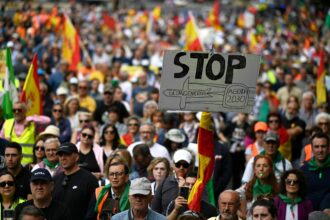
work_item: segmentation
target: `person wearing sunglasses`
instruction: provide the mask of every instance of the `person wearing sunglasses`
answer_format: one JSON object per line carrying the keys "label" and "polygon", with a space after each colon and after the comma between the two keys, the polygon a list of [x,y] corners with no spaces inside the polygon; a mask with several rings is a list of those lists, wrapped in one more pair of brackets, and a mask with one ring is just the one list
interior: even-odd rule
{"label": "person wearing sunglasses", "polygon": [[51,124],[54,125],[59,128],[60,132],[60,134],[59,139],[61,143],[67,142],[71,140],[71,135],[72,133],[70,121],[65,117],[63,112],[63,108],[62,104],[58,103],[57,103],[53,105],[52,112]]}
{"label": "person wearing sunglasses", "polygon": [[94,99],[88,94],[89,92],[89,84],[87,80],[83,80],[79,82],[78,87],[78,94],[80,105],[80,107],[87,109],[88,111],[92,113],[95,111],[96,107],[96,103]]}
{"label": "person wearing sunglasses", "polygon": [[33,163],[29,164],[29,168],[32,170],[33,167],[37,164],[41,162],[45,157],[44,140],[40,135],[39,135],[37,139],[35,145],[34,143],[33,154]]}
{"label": "person wearing sunglasses", "polygon": [[39,168],[32,172],[30,180],[30,186],[32,194],[32,199],[22,203],[17,206],[15,210],[15,219],[19,219],[19,217],[23,209],[28,206],[33,206],[41,210],[44,214],[46,218],[44,219],[63,220],[72,220],[70,211],[67,206],[66,206],[59,200],[53,199],[52,193],[54,186],[54,182],[52,177],[50,173],[45,168]]}
{"label": "person wearing sunglasses", "polygon": [[98,179],[102,178],[103,174],[104,165],[103,154],[103,150],[98,144],[94,143],[94,138],[95,132],[94,127],[90,126],[86,126],[81,130],[80,137],[80,142],[77,143],[77,147],[79,152],[79,159],[78,164],[84,169],[90,172]]}
{"label": "person wearing sunglasses", "polygon": [[140,124],[140,120],[138,117],[134,116],[130,116],[127,120],[126,127],[127,125],[127,132],[121,136],[121,139],[123,143],[127,146],[128,146],[135,142],[140,141],[139,130]]}
{"label": "person wearing sunglasses", "polygon": [[[5,170],[0,172],[0,219],[4,219],[6,217],[10,217],[10,215],[13,217],[16,206],[21,203],[25,202],[25,200],[19,197],[18,192],[16,188],[15,179],[14,175],[8,171]],[[4,214],[6,215],[8,216],[4,216]]]}
{"label": "person wearing sunglasses", "polygon": [[58,149],[57,154],[59,157],[59,161],[64,171],[54,177],[54,189],[52,194],[54,199],[62,202],[71,211],[72,220],[80,220],[84,219],[87,212],[89,203],[92,196],[95,192],[95,189],[99,186],[96,178],[88,171],[79,167],[78,165],[79,157],[79,153],[76,145],[72,143],[68,142],[62,144],[60,148]]}
{"label": "person wearing sunglasses", "polygon": [[0,137],[5,139],[11,141],[19,143],[22,147],[23,155],[22,162],[23,166],[33,162],[33,147],[32,147],[35,142],[35,138],[39,131],[45,126],[49,124],[51,120],[49,117],[36,115],[26,117],[27,111],[26,104],[20,101],[14,102],[13,108],[14,118],[12,118],[5,120],[4,124],[0,133]]}
{"label": "person wearing sunglasses", "polygon": [[82,128],[87,126],[91,126],[92,124],[92,114],[88,112],[84,111],[79,111],[78,115],[79,127],[74,130],[72,134],[71,141],[69,142],[74,143],[76,143],[80,141],[80,136]]}
{"label": "person wearing sunglasses", "polygon": [[179,191],[179,185],[184,185],[185,179],[187,174],[193,167],[194,163],[192,155],[188,150],[184,149],[179,149],[174,153],[173,158],[173,164],[172,169],[173,167],[174,175],[169,176],[163,181],[161,185],[159,185],[156,191],[151,204],[151,208],[159,213],[166,215],[167,208],[171,201],[176,199],[178,195]]}
{"label": "person wearing sunglasses", "polygon": [[105,162],[112,152],[119,148],[120,149],[126,149],[126,146],[121,144],[121,142],[119,134],[115,125],[111,124],[107,124],[103,127],[102,132],[100,139],[100,146],[102,147],[103,151],[103,161]]}
{"label": "person wearing sunglasses", "polygon": [[313,211],[312,204],[310,200],[306,198],[307,190],[307,186],[305,178],[303,174],[300,170],[292,169],[285,172],[281,177],[280,187],[280,191],[279,195],[274,198],[276,209],[277,207],[277,215],[279,219],[291,219],[308,220],[309,213]]}

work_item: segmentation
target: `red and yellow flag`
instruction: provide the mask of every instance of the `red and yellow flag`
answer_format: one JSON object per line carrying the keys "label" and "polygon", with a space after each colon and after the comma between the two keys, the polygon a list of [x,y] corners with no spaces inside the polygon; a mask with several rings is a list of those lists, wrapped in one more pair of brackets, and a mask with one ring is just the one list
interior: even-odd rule
{"label": "red and yellow flag", "polygon": [[185,27],[185,33],[184,31],[185,37],[185,43],[184,50],[191,51],[204,51],[204,48],[201,40],[199,39],[198,32],[193,15],[190,13],[189,12],[189,17]]}
{"label": "red and yellow flag", "polygon": [[325,53],[323,49],[319,52],[319,65],[317,73],[316,86],[317,104],[318,105],[326,103],[326,92],[325,81],[324,83],[326,72],[324,63]]}
{"label": "red and yellow flag", "polygon": [[43,114],[42,103],[42,99],[39,86],[39,80],[37,71],[38,69],[37,58],[36,53],[33,58],[31,66],[30,65],[29,71],[24,84],[23,89],[21,96],[21,101],[25,102],[27,107],[27,116],[34,115],[41,115]]}
{"label": "red and yellow flag", "polygon": [[80,40],[79,35],[72,23],[67,15],[64,14],[64,20],[62,38],[63,38],[62,51],[62,58],[69,63],[69,70],[71,70],[76,71],[80,62]]}
{"label": "red and yellow flag", "polygon": [[198,157],[199,161],[198,178],[191,191],[188,199],[188,203],[189,209],[195,211],[200,212],[200,202],[202,198],[203,191],[205,186],[212,176],[214,168],[214,149],[213,134],[213,130],[211,120],[212,120],[211,113],[207,112],[203,112],[201,118],[198,136]]}
{"label": "red and yellow flag", "polygon": [[220,2],[219,0],[215,0],[214,3],[214,4],[210,12],[209,13],[208,17],[206,21],[206,25],[212,27],[213,27],[217,30],[221,30],[220,19],[219,20],[220,8]]}

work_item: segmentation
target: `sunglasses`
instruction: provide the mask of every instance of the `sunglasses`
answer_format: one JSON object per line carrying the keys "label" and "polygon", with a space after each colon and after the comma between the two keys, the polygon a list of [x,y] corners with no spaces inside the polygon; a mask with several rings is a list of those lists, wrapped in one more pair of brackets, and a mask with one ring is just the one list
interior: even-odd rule
{"label": "sunglasses", "polygon": [[5,182],[0,182],[0,187],[10,186],[14,186],[15,185],[14,181],[3,181]]}
{"label": "sunglasses", "polygon": [[286,179],[285,181],[286,185],[296,185],[300,182],[298,180],[294,180]]}
{"label": "sunglasses", "polygon": [[104,95],[112,95],[114,93],[108,92],[104,92]]}
{"label": "sunglasses", "polygon": [[135,123],[130,123],[132,124],[128,124],[128,126],[139,126],[139,124]]}
{"label": "sunglasses", "polygon": [[53,112],[57,112],[62,113],[62,109],[53,109]]}
{"label": "sunglasses", "polygon": [[44,147],[42,146],[36,146],[35,149],[37,151],[45,151]]}
{"label": "sunglasses", "polygon": [[13,112],[16,113],[22,113],[23,111],[23,109],[13,109]]}
{"label": "sunglasses", "polygon": [[175,163],[176,168],[181,168],[181,166],[184,168],[188,168],[190,166],[189,163],[183,162],[179,162]]}
{"label": "sunglasses", "polygon": [[115,132],[113,131],[105,131],[105,134],[115,134]]}
{"label": "sunglasses", "polygon": [[79,120],[80,123],[89,123],[91,121],[89,120]]}
{"label": "sunglasses", "polygon": [[87,137],[89,139],[93,139],[93,135],[88,134],[86,133],[82,133],[82,137],[85,138]]}
{"label": "sunglasses", "polygon": [[81,89],[85,89],[84,90],[88,88],[85,86],[80,86],[77,88]]}

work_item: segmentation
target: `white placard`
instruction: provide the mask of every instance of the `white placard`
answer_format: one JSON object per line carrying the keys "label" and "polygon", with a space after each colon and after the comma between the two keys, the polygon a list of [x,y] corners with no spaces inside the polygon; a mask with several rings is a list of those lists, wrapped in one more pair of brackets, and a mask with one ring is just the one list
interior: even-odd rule
{"label": "white placard", "polygon": [[186,110],[190,111],[229,112],[242,112],[251,113],[255,100],[255,90],[257,78],[259,73],[260,61],[261,57],[257,55],[235,54],[229,54],[172,50],[167,50],[164,55],[163,68],[161,77],[160,96],[159,107],[163,110]]}

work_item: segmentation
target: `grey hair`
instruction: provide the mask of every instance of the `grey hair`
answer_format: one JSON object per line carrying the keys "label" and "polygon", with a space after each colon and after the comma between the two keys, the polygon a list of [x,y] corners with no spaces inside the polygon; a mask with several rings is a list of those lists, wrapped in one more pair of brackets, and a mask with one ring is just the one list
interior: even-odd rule
{"label": "grey hair", "polygon": [[312,97],[313,99],[313,103],[315,101],[315,97],[314,93],[310,91],[307,91],[303,93],[302,98],[303,99],[305,99],[307,97]]}
{"label": "grey hair", "polygon": [[320,120],[324,119],[328,122],[330,122],[330,114],[325,112],[322,112],[318,114],[315,118],[315,124],[317,124],[321,121]]}
{"label": "grey hair", "polygon": [[44,143],[46,149],[46,144],[55,143],[56,143],[59,148],[61,145],[61,144],[58,138],[56,137],[49,137],[51,138],[47,138]]}
{"label": "grey hair", "polygon": [[314,211],[310,213],[309,212],[308,219],[311,220],[328,220],[330,219],[328,215],[325,213],[321,211]]}

